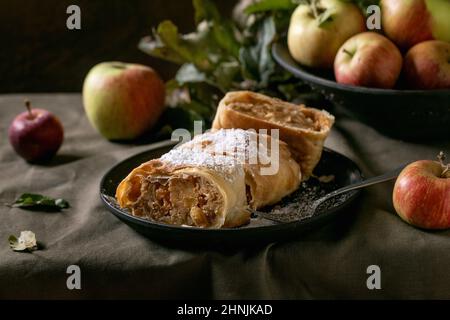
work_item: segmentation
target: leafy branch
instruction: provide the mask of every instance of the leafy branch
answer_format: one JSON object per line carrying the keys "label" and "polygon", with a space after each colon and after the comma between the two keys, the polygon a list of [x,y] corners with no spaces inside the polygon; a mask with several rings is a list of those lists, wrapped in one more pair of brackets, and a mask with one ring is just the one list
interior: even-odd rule
{"label": "leafy branch", "polygon": [[217,103],[226,92],[233,90],[250,90],[264,92],[287,100],[310,90],[292,76],[277,66],[271,55],[271,46],[287,28],[290,16],[297,4],[290,0],[263,0],[250,4],[244,11],[246,24],[242,27],[236,22],[227,17],[222,16],[211,0],[192,0],[195,12],[196,31],[182,35],[172,21],[163,21],[149,36],[142,39],[139,44],[139,49],[148,54],[180,65],[175,77],[167,83],[167,100],[170,107],[166,112],[171,117],[163,117],[164,121],[169,119],[165,129],[181,125],[179,119],[184,119],[182,126],[190,129],[194,120],[203,120],[208,127],[212,120]]}

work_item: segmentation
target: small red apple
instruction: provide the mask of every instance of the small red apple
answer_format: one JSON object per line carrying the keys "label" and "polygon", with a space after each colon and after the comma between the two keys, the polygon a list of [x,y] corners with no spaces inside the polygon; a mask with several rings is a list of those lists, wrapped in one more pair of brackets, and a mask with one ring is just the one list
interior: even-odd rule
{"label": "small red apple", "polygon": [[399,46],[403,49],[407,49],[420,42],[433,39],[446,41],[450,41],[450,1],[446,0],[381,0],[380,4],[382,13],[382,27],[387,36]]}
{"label": "small red apple", "polygon": [[396,211],[401,218],[412,225],[426,229],[445,229],[450,228],[450,164],[444,165],[444,157],[442,151],[439,157],[440,162],[428,160],[417,161],[407,166],[398,177],[394,187],[393,196],[393,203]]}
{"label": "small red apple", "polygon": [[379,34],[372,32],[364,32],[356,35],[347,40],[340,48],[336,56],[334,63],[335,80],[339,83],[358,86],[382,88],[393,88],[400,74],[402,66],[402,57],[400,52],[394,44],[387,38]]}
{"label": "small red apple", "polygon": [[450,88],[450,43],[436,40],[430,40],[418,44],[411,48],[406,55],[404,61],[404,75],[407,83],[411,88],[418,89],[443,89]]}
{"label": "small red apple", "polygon": [[29,101],[25,102],[28,111],[22,113],[17,116],[10,125],[8,133],[11,144],[16,152],[22,157],[29,162],[38,162],[47,160],[54,156],[60,147],[63,141],[63,127],[59,119],[47,110],[35,108],[31,109],[31,105]]}

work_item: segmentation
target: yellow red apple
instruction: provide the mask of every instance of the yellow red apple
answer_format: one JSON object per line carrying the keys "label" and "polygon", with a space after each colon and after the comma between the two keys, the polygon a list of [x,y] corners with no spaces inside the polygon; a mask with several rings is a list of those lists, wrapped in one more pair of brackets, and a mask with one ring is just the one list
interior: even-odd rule
{"label": "yellow red apple", "polygon": [[418,44],[411,48],[407,53],[404,60],[404,74],[407,84],[414,89],[450,89],[450,43],[436,40],[430,40]]}
{"label": "yellow red apple", "polygon": [[387,38],[379,34],[372,32],[364,32],[356,35],[347,40],[340,48],[336,56],[334,63],[335,80],[339,83],[357,86],[384,88],[393,88],[402,70],[402,57],[400,52],[396,46]]}
{"label": "yellow red apple", "polygon": [[446,0],[381,0],[380,4],[381,6],[382,16],[381,20],[383,29],[386,35],[400,47],[404,49],[407,49],[420,42],[433,39],[446,41],[450,41],[450,1]]}
{"label": "yellow red apple", "polygon": [[439,162],[428,160],[417,161],[407,166],[398,177],[394,187],[393,196],[393,203],[396,211],[401,218],[407,222],[415,226],[426,229],[445,229],[450,228],[450,165],[443,165],[443,158],[441,153]]}
{"label": "yellow red apple", "polygon": [[93,67],[88,74],[83,84],[83,97],[84,107],[88,118],[93,126],[106,138],[110,140],[126,140],[135,139],[151,128],[158,120],[164,108],[165,96],[165,86],[158,74],[151,68],[143,65],[118,62],[104,62]]}
{"label": "yellow red apple", "polygon": [[293,58],[299,63],[309,67],[332,68],[335,56],[339,48],[347,39],[356,34],[365,31],[365,20],[361,12],[357,6],[348,2],[337,0],[313,0],[308,3],[301,3],[292,14],[288,31],[288,48]]}

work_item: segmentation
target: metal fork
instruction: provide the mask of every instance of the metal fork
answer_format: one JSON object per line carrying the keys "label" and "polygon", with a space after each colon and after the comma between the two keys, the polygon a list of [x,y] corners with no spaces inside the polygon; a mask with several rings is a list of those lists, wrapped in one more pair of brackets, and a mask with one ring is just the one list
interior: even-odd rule
{"label": "metal fork", "polygon": [[[340,188],[325,195],[315,200],[311,208],[309,215],[312,216],[316,211],[319,206],[326,201],[339,195],[355,190],[396,179],[400,173],[408,164],[405,164],[382,175],[371,178]],[[283,219],[282,215],[270,213],[269,212],[253,211],[253,213],[260,217],[280,223],[284,223],[289,222],[297,220],[295,219],[286,219],[286,217]]]}

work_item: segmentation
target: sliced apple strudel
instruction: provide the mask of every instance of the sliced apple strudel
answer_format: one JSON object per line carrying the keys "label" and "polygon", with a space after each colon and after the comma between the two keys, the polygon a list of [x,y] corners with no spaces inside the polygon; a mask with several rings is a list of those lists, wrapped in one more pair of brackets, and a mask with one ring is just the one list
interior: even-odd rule
{"label": "sliced apple strudel", "polygon": [[213,124],[213,128],[218,129],[222,128],[263,129],[279,129],[279,138],[288,144],[294,157],[300,165],[302,171],[302,175],[304,180],[308,178],[319,161],[323,150],[324,142],[327,137],[334,122],[334,117],[325,111],[294,104],[260,94],[248,91],[237,91],[226,94],[219,104],[218,109]]}
{"label": "sliced apple strudel", "polygon": [[191,140],[173,149],[158,159],[154,159],[142,164],[131,172],[119,185],[116,192],[116,197],[120,206],[129,209],[133,215],[155,221],[171,224],[211,228],[236,227],[247,223],[250,218],[250,209],[257,209],[277,202],[297,189],[301,180],[300,167],[292,157],[290,151],[285,143],[265,135],[259,135],[255,132],[236,129],[211,131],[197,136]]}

